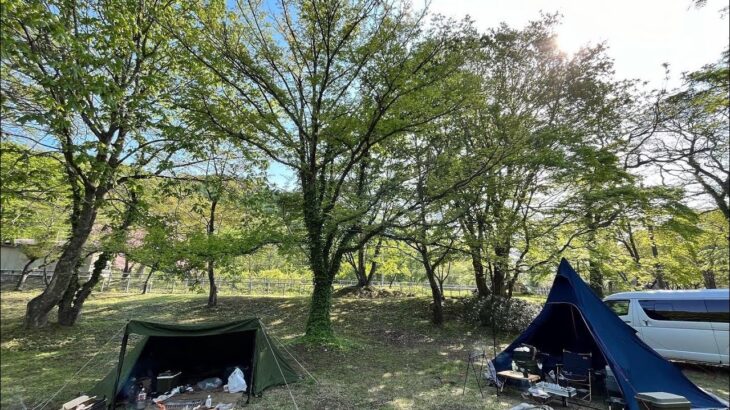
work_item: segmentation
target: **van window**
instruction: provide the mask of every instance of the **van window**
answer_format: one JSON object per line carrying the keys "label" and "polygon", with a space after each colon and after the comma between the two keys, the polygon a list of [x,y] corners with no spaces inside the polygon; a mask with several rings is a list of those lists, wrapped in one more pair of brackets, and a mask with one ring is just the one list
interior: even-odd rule
{"label": "van window", "polygon": [[707,308],[708,315],[710,316],[710,321],[715,322],[726,323],[730,323],[730,301],[726,299],[724,300],[705,300],[705,304]]}
{"label": "van window", "polygon": [[651,319],[658,320],[682,321],[701,322],[728,322],[728,300],[640,300],[639,302],[642,308]]}
{"label": "van window", "polygon": [[619,316],[623,316],[628,315],[629,311],[629,300],[610,300],[605,302],[607,306]]}

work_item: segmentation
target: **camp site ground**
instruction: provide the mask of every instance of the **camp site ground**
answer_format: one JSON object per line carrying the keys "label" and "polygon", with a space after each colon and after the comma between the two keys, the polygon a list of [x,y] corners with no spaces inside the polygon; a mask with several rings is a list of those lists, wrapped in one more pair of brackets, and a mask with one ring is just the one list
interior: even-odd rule
{"label": "camp site ground", "polygon": [[[191,324],[255,316],[261,317],[270,333],[283,342],[319,382],[307,378],[290,386],[300,409],[507,409],[524,401],[516,390],[507,390],[498,398],[491,389],[482,400],[473,378],[469,379],[466,392],[462,394],[467,354],[472,350],[485,349],[491,357],[491,335],[488,329],[465,324],[459,317],[459,300],[449,298],[446,307],[447,321],[442,329],[435,329],[429,322],[428,300],[422,297],[377,299],[335,299],[332,314],[338,336],[338,346],[310,347],[297,344],[297,338],[303,334],[309,298],[299,296],[222,296],[218,307],[206,308],[204,295],[150,295],[107,293],[93,296],[77,328],[68,329],[55,326],[30,332],[22,330],[22,317],[26,303],[35,293],[4,291],[2,295],[2,404],[3,409],[32,408],[47,399],[90,359],[94,359],[47,408],[57,408],[77,392],[89,389],[109,371],[118,359],[120,336],[99,350],[130,318],[144,318],[151,321]],[[726,399],[730,396],[728,387],[730,377],[727,369],[682,364],[681,369],[692,381]],[[261,398],[253,399],[250,408],[256,409],[293,408],[287,389],[282,386],[266,390]],[[505,348],[513,336],[504,336],[499,339],[500,348]]]}

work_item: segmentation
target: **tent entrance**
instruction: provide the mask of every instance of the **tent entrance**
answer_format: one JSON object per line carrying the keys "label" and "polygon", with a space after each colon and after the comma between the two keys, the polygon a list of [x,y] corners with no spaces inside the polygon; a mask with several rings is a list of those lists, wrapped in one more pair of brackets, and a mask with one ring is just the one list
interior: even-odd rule
{"label": "tent entrance", "polygon": [[[120,386],[128,386],[132,377],[139,379],[143,377],[149,377],[152,382],[151,388],[153,392],[164,393],[157,390],[156,381],[157,375],[167,370],[178,371],[182,372],[179,384],[190,384],[194,385],[205,378],[218,377],[226,384],[228,375],[237,367],[243,370],[247,384],[251,386],[251,379],[256,340],[256,330],[201,336],[149,336],[127,380],[120,380]],[[119,393],[124,397],[125,388]]]}
{"label": "tent entrance", "polygon": [[603,369],[607,363],[604,355],[596,342],[592,333],[588,328],[581,312],[574,305],[566,303],[549,303],[544,308],[549,311],[545,319],[527,341],[522,342],[535,346],[542,353],[548,354],[552,360],[548,360],[547,367],[551,367],[554,358],[556,363],[561,361],[563,354],[563,350],[579,353],[592,353],[592,369],[597,370]]}

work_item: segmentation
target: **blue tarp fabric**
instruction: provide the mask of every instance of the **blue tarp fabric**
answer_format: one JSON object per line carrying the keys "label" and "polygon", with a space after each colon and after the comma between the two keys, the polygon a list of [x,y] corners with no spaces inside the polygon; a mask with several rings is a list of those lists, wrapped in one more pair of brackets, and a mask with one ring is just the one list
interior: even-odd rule
{"label": "blue tarp fabric", "polygon": [[635,330],[624,322],[600,300],[579,276],[566,260],[562,259],[556,276],[544,307],[540,313],[522,334],[493,360],[497,371],[511,369],[512,351],[522,343],[532,345],[553,357],[561,357],[563,349],[575,352],[593,352],[593,369],[601,369],[608,364],[616,377],[629,409],[634,410],[641,409],[635,399],[638,392],[666,392],[681,395],[691,402],[693,408],[727,408],[726,404],[697,387],[673,364],[662,357],[637,337]]}

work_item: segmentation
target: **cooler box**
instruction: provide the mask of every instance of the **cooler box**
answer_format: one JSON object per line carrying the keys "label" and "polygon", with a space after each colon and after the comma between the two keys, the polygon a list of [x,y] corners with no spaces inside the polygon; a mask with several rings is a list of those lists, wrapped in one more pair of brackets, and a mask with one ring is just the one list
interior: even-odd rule
{"label": "cooler box", "polygon": [[653,410],[658,409],[669,409],[690,410],[691,406],[690,402],[682,396],[664,392],[650,392],[646,393],[637,393],[636,398],[642,408]]}
{"label": "cooler box", "polygon": [[180,380],[181,372],[177,372],[165,371],[167,372],[160,373],[157,378],[157,393],[163,394],[171,390],[176,387],[180,384]]}

